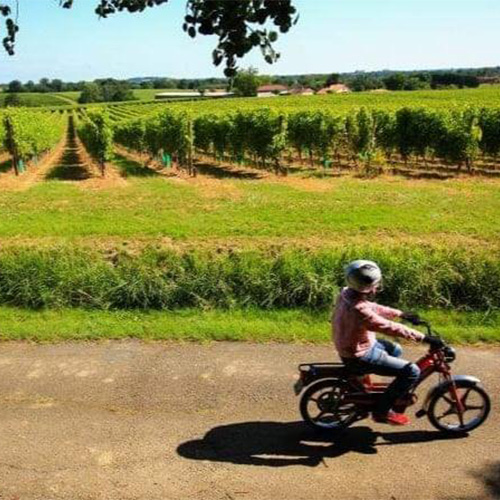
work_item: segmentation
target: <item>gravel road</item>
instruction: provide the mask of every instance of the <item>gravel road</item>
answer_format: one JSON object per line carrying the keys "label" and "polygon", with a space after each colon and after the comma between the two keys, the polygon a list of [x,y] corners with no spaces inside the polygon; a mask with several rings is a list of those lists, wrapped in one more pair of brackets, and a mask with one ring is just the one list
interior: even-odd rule
{"label": "gravel road", "polygon": [[[144,500],[199,499],[205,500],[386,499],[455,499],[500,498],[500,424],[498,395],[500,391],[500,348],[460,348],[455,372],[481,377],[494,402],[489,422],[466,438],[446,439],[434,430],[426,419],[415,420],[412,426],[400,429],[362,420],[340,438],[319,437],[307,430],[300,420],[292,386],[298,362],[331,360],[333,351],[327,346],[230,343],[214,343],[208,345],[127,341],[103,343],[66,343],[46,346],[23,343],[0,343],[0,500],[63,499]],[[407,357],[416,357],[424,348],[407,348]]]}

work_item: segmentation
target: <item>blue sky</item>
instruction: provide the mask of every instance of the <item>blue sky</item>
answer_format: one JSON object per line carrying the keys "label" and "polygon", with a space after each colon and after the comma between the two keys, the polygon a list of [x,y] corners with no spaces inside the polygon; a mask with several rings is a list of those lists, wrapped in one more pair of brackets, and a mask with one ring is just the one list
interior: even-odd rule
{"label": "blue sky", "polygon": [[[385,69],[412,69],[493,66],[500,65],[500,0],[294,0],[300,12],[300,21],[288,34],[281,37],[277,45],[282,54],[281,61],[271,67],[262,61],[258,53],[248,56],[241,65],[255,65],[261,73],[272,74],[321,73]],[[167,4],[136,15],[122,13],[105,20],[98,20],[93,11],[97,0],[75,0],[75,7],[70,11],[59,8],[57,0],[20,0],[20,30],[16,56],[12,57],[0,52],[0,81],[38,79],[42,77],[78,80],[110,76],[119,78],[154,75],[178,77],[197,77],[222,76],[222,67],[214,68],[211,63],[211,53],[215,40],[201,36],[194,41],[181,31],[185,0],[172,0]]]}

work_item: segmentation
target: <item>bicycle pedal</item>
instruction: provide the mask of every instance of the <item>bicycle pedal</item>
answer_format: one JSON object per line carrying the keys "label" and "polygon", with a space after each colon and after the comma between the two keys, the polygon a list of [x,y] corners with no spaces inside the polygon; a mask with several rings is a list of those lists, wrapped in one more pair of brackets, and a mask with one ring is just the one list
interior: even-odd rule
{"label": "bicycle pedal", "polygon": [[425,416],[427,413],[428,412],[424,409],[419,409],[415,414],[415,415],[417,418],[421,418]]}

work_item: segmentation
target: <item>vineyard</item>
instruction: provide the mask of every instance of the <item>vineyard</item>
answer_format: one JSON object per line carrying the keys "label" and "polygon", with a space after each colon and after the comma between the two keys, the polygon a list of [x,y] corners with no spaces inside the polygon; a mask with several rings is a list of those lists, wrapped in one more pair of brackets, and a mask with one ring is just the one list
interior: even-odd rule
{"label": "vineyard", "polygon": [[[479,94],[463,93],[477,97],[444,105],[409,97],[375,95],[352,96],[352,104],[340,106],[338,97],[239,99],[176,103],[152,102],[46,109],[21,109],[0,111],[0,204],[3,216],[0,226],[0,305],[31,308],[156,309],[304,309],[325,315],[342,281],[342,268],[346,260],[360,257],[377,259],[386,274],[384,302],[413,308],[455,310],[470,314],[476,327],[486,317],[493,332],[500,300],[498,246],[500,201],[497,178],[500,173],[500,105],[494,98],[482,103]],[[388,103],[398,97],[403,105],[374,105],[362,99]]]}
{"label": "vineyard", "polygon": [[54,148],[63,136],[67,123],[67,119],[64,113],[52,112],[34,112],[21,109],[5,111],[1,116],[2,122],[0,129],[0,139],[4,149],[11,155],[13,169],[17,175],[25,171],[29,162],[36,164],[40,156]]}
{"label": "vineyard", "polygon": [[115,142],[129,149],[147,154],[152,158],[173,158],[178,165],[193,172],[193,158],[198,154],[211,156],[215,162],[225,161],[240,166],[248,166],[272,171],[278,174],[286,174],[291,171],[305,172],[315,170],[323,173],[348,170],[369,175],[386,171],[396,173],[426,173],[441,178],[463,172],[494,176],[500,175],[497,162],[500,151],[500,108],[481,108],[469,107],[453,109],[403,108],[396,111],[364,108],[354,109],[341,113],[334,111],[282,111],[271,108],[210,112],[204,110],[197,114],[191,109],[183,110],[179,106],[136,118],[123,116],[112,124]]}
{"label": "vineyard", "polygon": [[[81,143],[99,167],[103,176],[113,157],[115,144],[167,167],[174,166],[192,175],[197,174],[197,163],[210,161],[215,165],[230,164],[237,168],[255,168],[279,174],[337,176],[352,172],[366,177],[388,172],[413,177],[448,178],[463,173],[495,177],[500,175],[498,160],[500,149],[500,110],[497,87],[492,90],[424,92],[383,94],[365,94],[349,96],[324,96],[275,98],[264,100],[244,99],[175,103],[148,102],[37,111],[28,110],[6,111],[1,114],[0,142],[12,160],[13,169],[17,175],[61,140],[68,125],[75,130]],[[451,99],[446,105],[446,95]]]}

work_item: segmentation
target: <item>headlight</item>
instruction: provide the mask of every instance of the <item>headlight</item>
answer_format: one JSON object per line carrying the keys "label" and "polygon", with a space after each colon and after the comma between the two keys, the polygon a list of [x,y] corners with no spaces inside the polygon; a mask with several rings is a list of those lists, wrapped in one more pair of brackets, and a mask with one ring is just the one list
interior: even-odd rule
{"label": "headlight", "polygon": [[444,355],[445,361],[449,363],[453,362],[456,358],[456,352],[454,348],[447,346],[444,351]]}

